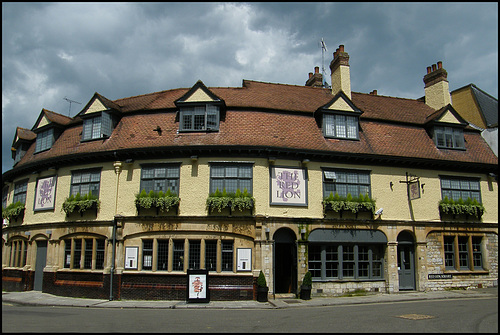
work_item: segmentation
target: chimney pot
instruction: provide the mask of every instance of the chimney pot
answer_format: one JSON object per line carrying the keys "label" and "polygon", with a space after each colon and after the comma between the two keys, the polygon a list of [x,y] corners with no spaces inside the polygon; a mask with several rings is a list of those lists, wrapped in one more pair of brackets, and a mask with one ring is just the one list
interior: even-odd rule
{"label": "chimney pot", "polygon": [[313,74],[311,71],[309,74],[309,79],[312,78]]}
{"label": "chimney pot", "polygon": [[315,68],[315,74],[318,74],[319,72],[319,68],[317,65]]}
{"label": "chimney pot", "polygon": [[427,69],[427,74],[431,73],[432,72],[431,67],[432,66],[428,66]]}
{"label": "chimney pot", "polygon": [[432,67],[432,71],[436,71],[436,64],[433,64]]}
{"label": "chimney pot", "polygon": [[437,64],[438,69],[441,69],[442,67],[442,61],[438,61]]}
{"label": "chimney pot", "polygon": [[339,45],[339,48],[340,52],[344,52],[344,45]]}
{"label": "chimney pot", "polygon": [[377,90],[373,90],[373,91],[369,93],[372,95],[377,95],[378,91],[377,93]]}

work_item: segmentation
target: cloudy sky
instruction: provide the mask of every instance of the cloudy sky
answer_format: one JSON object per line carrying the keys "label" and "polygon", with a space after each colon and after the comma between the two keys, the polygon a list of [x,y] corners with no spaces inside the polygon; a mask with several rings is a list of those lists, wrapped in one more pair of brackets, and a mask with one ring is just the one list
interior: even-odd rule
{"label": "cloudy sky", "polygon": [[[328,49],[324,56],[329,85],[329,64],[336,48],[342,43],[350,57],[351,91],[367,93],[375,89],[382,95],[415,99],[424,96],[423,77],[428,67],[440,60],[447,71],[451,91],[472,83],[498,99],[498,3],[313,3],[122,3],[8,3],[2,2],[2,173],[12,168],[11,147],[16,127],[31,129],[43,108],[65,115],[76,116],[96,91],[111,100],[181,87],[191,87],[200,79],[209,87],[241,87],[243,79],[303,86],[315,66],[322,67],[322,51],[318,44],[323,37]],[[71,104],[65,98],[77,102]]]}

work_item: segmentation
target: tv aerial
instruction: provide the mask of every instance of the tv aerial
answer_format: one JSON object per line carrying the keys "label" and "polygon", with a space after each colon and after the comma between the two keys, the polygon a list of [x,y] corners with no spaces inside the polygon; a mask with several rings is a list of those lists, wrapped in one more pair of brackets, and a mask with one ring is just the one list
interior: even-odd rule
{"label": "tv aerial", "polygon": [[320,46],[322,50],[322,71],[323,83],[323,87],[328,88],[329,88],[329,86],[325,79],[326,77],[326,73],[324,63],[324,57],[325,51],[328,51],[325,43],[323,39],[324,38],[322,38],[319,44],[319,48]]}
{"label": "tv aerial", "polygon": [[68,97],[64,97],[63,99],[69,102],[69,107],[68,116],[70,116],[71,106],[72,103],[82,104],[81,103],[67,98]]}

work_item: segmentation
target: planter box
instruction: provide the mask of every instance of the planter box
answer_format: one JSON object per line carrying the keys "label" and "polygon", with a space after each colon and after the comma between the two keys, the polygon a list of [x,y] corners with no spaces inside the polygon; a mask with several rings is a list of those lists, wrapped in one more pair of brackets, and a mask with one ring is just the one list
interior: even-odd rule
{"label": "planter box", "polygon": [[268,300],[268,292],[269,288],[267,287],[262,287],[258,286],[257,289],[257,301],[260,302],[267,302]]}

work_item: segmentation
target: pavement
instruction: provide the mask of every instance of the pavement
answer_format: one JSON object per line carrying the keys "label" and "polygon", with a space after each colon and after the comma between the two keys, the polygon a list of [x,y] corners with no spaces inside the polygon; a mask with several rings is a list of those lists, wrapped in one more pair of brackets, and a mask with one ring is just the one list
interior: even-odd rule
{"label": "pavement", "polygon": [[87,307],[98,308],[145,308],[168,309],[204,308],[217,309],[276,309],[325,306],[382,303],[425,300],[446,299],[491,298],[498,298],[498,286],[485,288],[464,290],[459,289],[455,290],[420,292],[415,291],[394,293],[368,293],[364,295],[354,296],[328,297],[313,297],[309,300],[303,300],[289,296],[272,297],[266,302],[258,302],[254,300],[230,301],[211,301],[207,303],[189,303],[185,301],[162,301],[140,300],[112,300],[63,297],[37,291],[11,292],[2,292],[2,304],[9,303],[26,305],[43,306]]}

